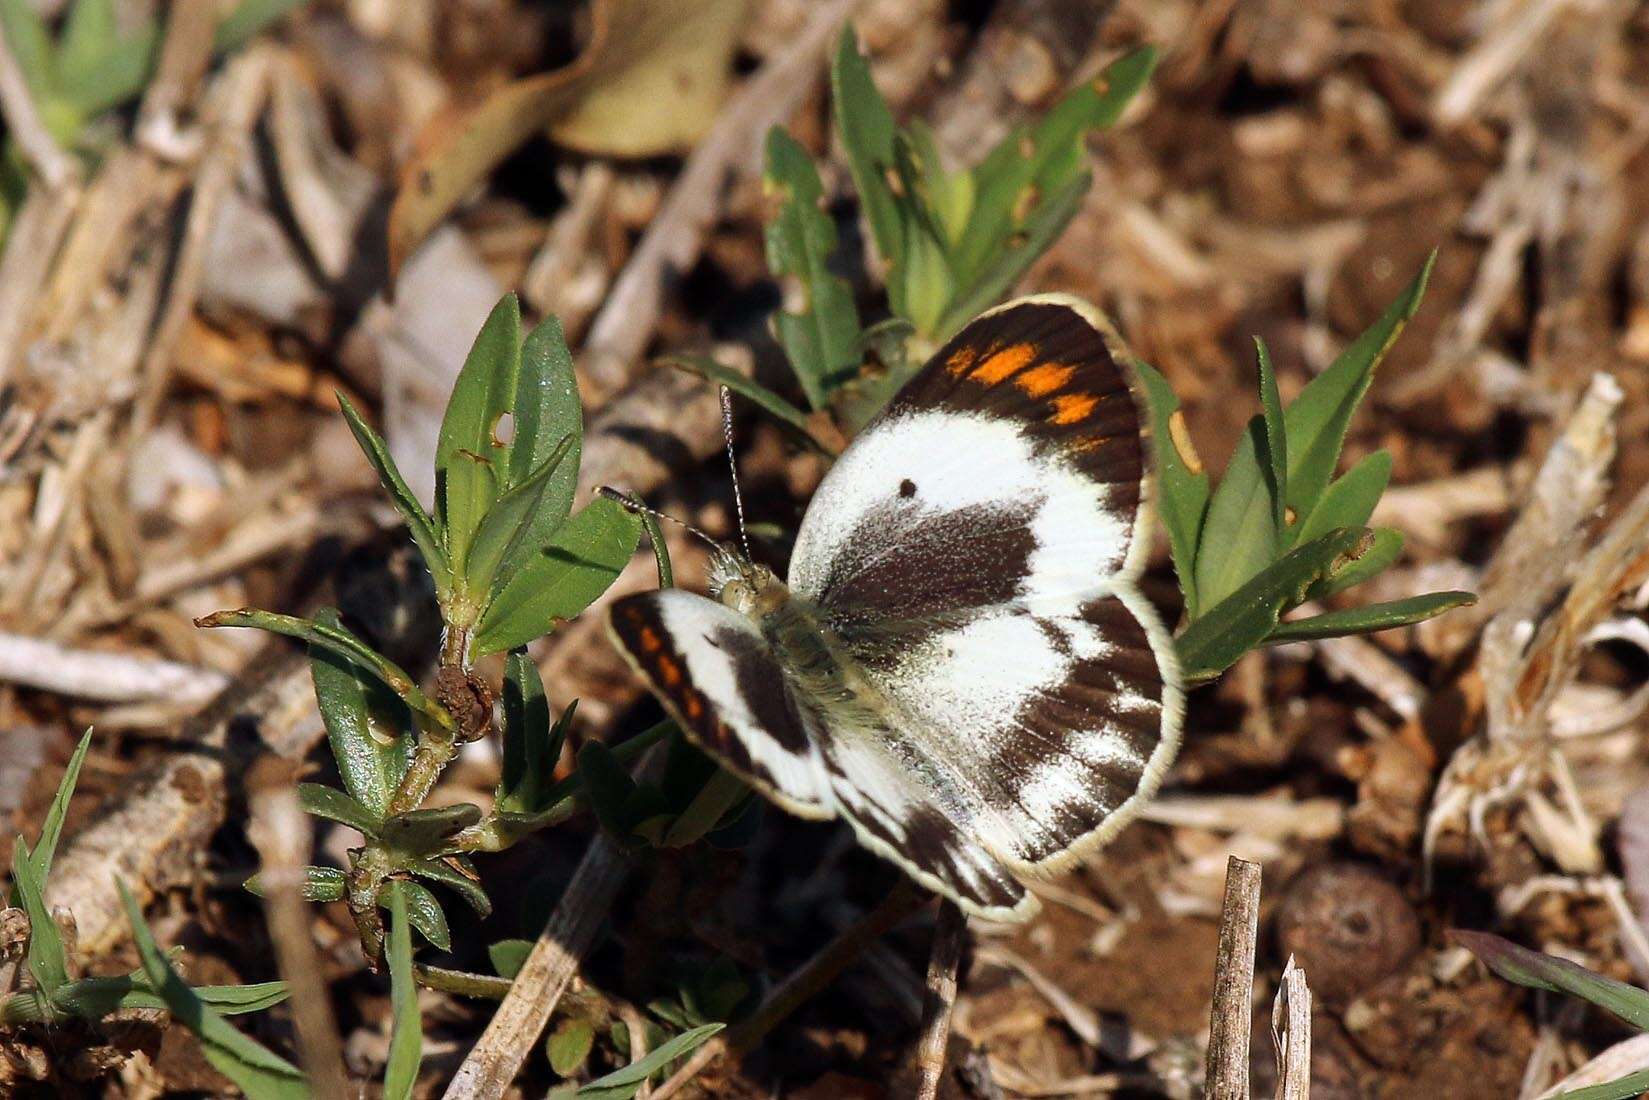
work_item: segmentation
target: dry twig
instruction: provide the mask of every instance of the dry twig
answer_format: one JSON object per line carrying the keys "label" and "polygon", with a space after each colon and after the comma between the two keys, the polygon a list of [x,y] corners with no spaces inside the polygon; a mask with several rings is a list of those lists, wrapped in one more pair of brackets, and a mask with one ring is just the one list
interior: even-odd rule
{"label": "dry twig", "polygon": [[1253,1017],[1252,1001],[1259,912],[1261,865],[1232,856],[1228,858],[1225,894],[1221,915],[1207,1057],[1205,1095],[1211,1100],[1249,1100],[1249,1051]]}
{"label": "dry twig", "polygon": [[916,1100],[936,1100],[945,1066],[951,1019],[957,991],[957,974],[967,930],[966,917],[954,902],[943,898],[939,907],[927,972],[922,1027],[916,1050],[916,1059],[920,1076]]}
{"label": "dry twig", "polygon": [[1303,971],[1290,956],[1286,964],[1273,1006],[1272,1029],[1278,1062],[1277,1100],[1308,1100],[1311,1080],[1311,1031],[1312,997]]}

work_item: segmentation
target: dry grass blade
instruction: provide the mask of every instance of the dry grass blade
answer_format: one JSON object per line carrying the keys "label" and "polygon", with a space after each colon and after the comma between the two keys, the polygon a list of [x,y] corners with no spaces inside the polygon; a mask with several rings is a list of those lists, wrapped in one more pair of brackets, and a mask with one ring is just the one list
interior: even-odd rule
{"label": "dry grass blade", "polygon": [[1206,1066],[1206,1096],[1213,1100],[1248,1100],[1250,1035],[1253,1021],[1253,989],[1259,913],[1261,865],[1232,856],[1228,859],[1226,884],[1220,924]]}

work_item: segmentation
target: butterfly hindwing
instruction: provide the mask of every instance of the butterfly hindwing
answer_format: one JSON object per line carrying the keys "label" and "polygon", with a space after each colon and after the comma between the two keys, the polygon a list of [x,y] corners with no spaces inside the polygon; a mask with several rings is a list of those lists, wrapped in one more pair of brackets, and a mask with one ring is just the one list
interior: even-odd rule
{"label": "butterfly hindwing", "polygon": [[789,811],[805,817],[822,818],[834,816],[830,784],[819,753],[815,719],[795,695],[772,650],[750,619],[712,600],[674,588],[630,596],[614,603],[608,622],[621,651],[695,743]]}

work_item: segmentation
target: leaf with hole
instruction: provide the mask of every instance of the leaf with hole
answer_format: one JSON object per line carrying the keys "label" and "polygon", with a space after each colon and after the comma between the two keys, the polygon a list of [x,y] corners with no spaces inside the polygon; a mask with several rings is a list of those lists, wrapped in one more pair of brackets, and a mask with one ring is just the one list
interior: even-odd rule
{"label": "leaf with hole", "polygon": [[[393,794],[411,762],[413,719],[404,701],[357,664],[314,644],[310,646],[310,667],[317,701],[344,787],[352,797],[378,819],[386,813]],[[315,614],[317,625],[342,630],[337,610],[326,607]]]}
{"label": "leaf with hole", "polygon": [[1262,339],[1256,338],[1255,343],[1259,369],[1260,389],[1264,430],[1261,438],[1263,455],[1262,469],[1266,476],[1268,494],[1272,503],[1273,521],[1276,533],[1275,544],[1280,547],[1289,545],[1286,497],[1288,461],[1283,406],[1268,348]]}
{"label": "leaf with hole", "polygon": [[473,646],[476,657],[524,645],[553,629],[557,622],[575,617],[613,583],[639,545],[640,520],[621,504],[604,497],[595,498],[560,528],[549,544],[523,564],[489,606],[481,619]]}
{"label": "leaf with hole", "polygon": [[850,286],[828,267],[838,242],[835,226],[828,213],[821,209],[823,189],[814,163],[805,149],[778,126],[767,137],[764,190],[777,200],[777,211],[764,230],[767,265],[774,276],[795,278],[803,293],[799,310],[780,309],[771,318],[779,341],[812,408],[823,408],[828,391],[851,375],[858,364],[859,317]]}

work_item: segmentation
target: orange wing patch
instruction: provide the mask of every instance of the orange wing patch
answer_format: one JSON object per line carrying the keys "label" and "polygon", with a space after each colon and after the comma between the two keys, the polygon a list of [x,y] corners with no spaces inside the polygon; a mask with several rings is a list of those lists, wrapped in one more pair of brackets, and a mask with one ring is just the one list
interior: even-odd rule
{"label": "orange wing patch", "polygon": [[1029,364],[1036,357],[1037,349],[1033,344],[1021,343],[1007,346],[993,352],[969,373],[969,378],[988,386],[999,384]]}
{"label": "orange wing patch", "polygon": [[967,373],[973,366],[977,358],[977,348],[967,345],[963,345],[956,348],[946,360],[946,367],[949,373],[959,376]]}
{"label": "orange wing patch", "polygon": [[1050,419],[1055,425],[1066,426],[1079,422],[1090,415],[1099,402],[1097,396],[1086,394],[1071,394],[1058,397],[1052,400],[1053,414]]}
{"label": "orange wing patch", "polygon": [[1041,398],[1062,388],[1075,374],[1075,367],[1053,363],[1048,363],[1033,368],[1014,379],[1014,385],[1033,398]]}

